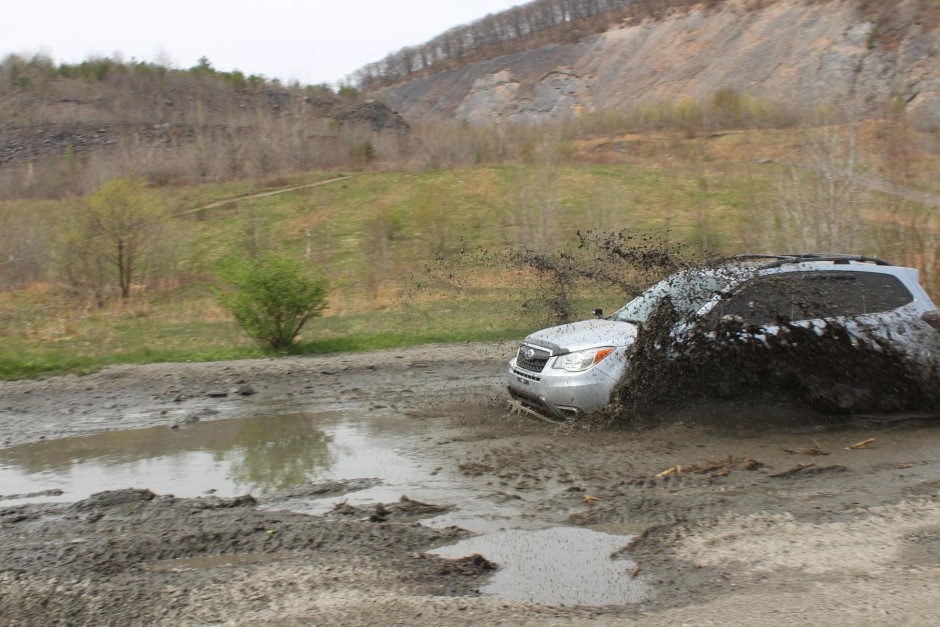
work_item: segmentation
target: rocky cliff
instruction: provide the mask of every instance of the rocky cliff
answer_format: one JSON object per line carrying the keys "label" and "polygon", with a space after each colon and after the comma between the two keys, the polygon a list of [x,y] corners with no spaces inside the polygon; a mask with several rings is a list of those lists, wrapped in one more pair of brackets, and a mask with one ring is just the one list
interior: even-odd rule
{"label": "rocky cliff", "polygon": [[[210,110],[207,116],[221,119],[217,124],[196,124],[186,119],[170,122],[163,117],[154,122],[126,121],[137,114],[154,110],[143,98],[131,99],[131,104],[104,97],[85,101],[41,98],[22,96],[10,100],[10,109],[19,108],[23,113],[16,119],[28,119],[29,111],[45,120],[36,124],[0,120],[0,167],[38,162],[70,153],[79,156],[110,150],[122,144],[157,146],[166,149],[192,144],[200,136],[245,135],[253,129],[223,112]],[[408,124],[385,104],[372,99],[361,102],[347,102],[335,97],[296,98],[287,93],[267,94],[267,102],[244,104],[234,97],[228,105],[256,114],[253,123],[294,115],[326,120],[337,127],[344,125],[377,133],[386,131],[403,132],[408,131]],[[134,114],[128,115],[123,109],[130,109]]]}
{"label": "rocky cliff", "polygon": [[807,106],[834,102],[870,114],[902,98],[912,119],[930,128],[940,127],[940,29],[918,0],[902,0],[880,15],[865,10],[865,3],[851,0],[820,2],[793,0],[752,2],[729,1],[712,8],[701,6],[636,23],[622,24],[574,43],[558,44],[483,61],[381,89],[377,95],[409,120],[454,118],[477,122],[493,119],[540,121],[645,102],[684,99],[706,100],[720,89],[733,89],[764,100]]}

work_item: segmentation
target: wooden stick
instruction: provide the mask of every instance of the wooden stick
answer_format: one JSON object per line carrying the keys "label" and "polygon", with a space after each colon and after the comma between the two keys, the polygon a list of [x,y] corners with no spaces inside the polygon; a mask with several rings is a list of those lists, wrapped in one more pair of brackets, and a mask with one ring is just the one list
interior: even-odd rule
{"label": "wooden stick", "polygon": [[789,476],[797,473],[805,469],[810,467],[815,466],[815,463],[802,463],[795,466],[789,469],[768,476],[776,478]]}

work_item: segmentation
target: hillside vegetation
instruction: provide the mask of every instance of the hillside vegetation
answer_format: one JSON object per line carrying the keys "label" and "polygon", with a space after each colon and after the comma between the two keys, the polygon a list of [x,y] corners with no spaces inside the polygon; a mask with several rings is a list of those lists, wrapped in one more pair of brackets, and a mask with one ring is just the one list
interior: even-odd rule
{"label": "hillside vegetation", "polygon": [[43,56],[28,58],[12,55],[0,62],[0,198],[51,197],[89,193],[107,179],[125,176],[141,177],[162,186],[240,179],[360,164],[370,159],[372,142],[380,143],[385,135],[391,141],[409,128],[407,122],[380,102],[361,98],[356,90],[345,86],[336,92],[328,86],[283,85],[263,77],[215,70],[207,59],[186,71],[153,64],[101,58],[73,65],[56,65]]}
{"label": "hillside vegetation", "polygon": [[[897,124],[871,123],[775,131],[737,131],[690,138],[682,131],[649,131],[593,140],[534,141],[515,164],[467,166],[424,171],[376,170],[328,179],[322,175],[186,187],[156,188],[169,214],[160,236],[149,249],[129,299],[122,299],[111,275],[82,275],[62,245],[81,200],[0,202],[0,215],[21,250],[0,267],[6,291],[0,296],[0,367],[8,376],[121,361],[213,359],[261,354],[216,303],[210,290],[220,258],[264,249],[306,259],[330,279],[329,310],[306,327],[299,350],[314,352],[400,345],[419,342],[512,337],[559,319],[558,296],[566,299],[566,315],[585,318],[594,305],[610,310],[631,296],[624,283],[581,279],[572,269],[576,264],[627,268],[604,247],[579,248],[578,233],[629,233],[626,245],[649,251],[679,246],[688,259],[705,252],[845,250],[876,255],[921,267],[924,282],[938,295],[940,270],[934,202],[939,158],[908,141],[896,146]],[[325,183],[256,198],[256,193],[318,182]],[[511,255],[506,251],[533,251],[542,256]],[[905,180],[903,185],[884,187],[888,179]],[[653,277],[635,277],[637,289]],[[33,258],[24,247],[35,246]]]}
{"label": "hillside vegetation", "polygon": [[[646,20],[658,21],[678,13],[694,10],[710,11],[730,7],[739,12],[756,13],[781,0],[531,0],[503,11],[488,15],[471,23],[456,26],[422,44],[405,47],[359,69],[350,77],[362,90],[372,90],[433,73],[528,50],[554,45],[574,43],[585,37],[613,29],[636,25]],[[850,0],[841,4],[852,9],[859,20],[869,21],[873,26],[867,45],[896,49],[913,20],[919,26],[936,27],[940,18],[940,5],[930,0],[898,3],[893,0]],[[806,0],[805,4],[836,4],[832,2],[813,2]]]}

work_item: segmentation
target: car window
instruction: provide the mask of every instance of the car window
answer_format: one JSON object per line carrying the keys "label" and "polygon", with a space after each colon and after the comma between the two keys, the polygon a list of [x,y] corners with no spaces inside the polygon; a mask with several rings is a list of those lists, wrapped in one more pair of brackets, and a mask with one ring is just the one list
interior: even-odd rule
{"label": "car window", "polygon": [[623,321],[644,322],[662,299],[668,297],[676,311],[681,315],[686,315],[697,311],[714,297],[715,293],[730,281],[724,274],[714,271],[685,271],[672,276],[656,284],[612,315],[612,319]]}
{"label": "car window", "polygon": [[710,315],[715,319],[728,315],[739,316],[746,324],[772,324],[780,317],[796,320],[862,315],[892,310],[912,302],[913,296],[897,277],[887,274],[871,272],[816,271],[812,272],[789,272],[759,277],[745,283],[728,297],[717,304]]}

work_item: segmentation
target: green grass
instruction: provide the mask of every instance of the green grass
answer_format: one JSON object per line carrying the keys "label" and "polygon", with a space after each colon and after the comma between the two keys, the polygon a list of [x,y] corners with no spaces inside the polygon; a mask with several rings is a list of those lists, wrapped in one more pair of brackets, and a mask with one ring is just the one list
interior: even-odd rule
{"label": "green grass", "polygon": [[[92,313],[82,317],[36,313],[35,300],[22,294],[15,307],[6,302],[5,333],[0,344],[0,379],[14,379],[66,373],[85,374],[110,365],[167,362],[192,362],[265,357],[266,353],[243,333],[233,321],[216,311],[203,286],[190,286],[151,300],[145,314],[131,306]],[[378,310],[352,311],[313,319],[306,325],[292,354],[305,355],[397,348],[422,344],[517,340],[551,322],[545,311],[523,308],[523,302],[534,294],[534,287],[453,287],[443,295],[438,291],[424,291],[413,287],[391,305]],[[605,292],[587,295],[576,300],[578,316],[587,318],[595,305],[611,310],[622,305],[628,296],[609,289]],[[9,328],[18,326],[21,332],[11,332]]]}
{"label": "green grass", "polygon": [[[267,355],[230,321],[171,323],[164,321],[157,312],[143,319],[129,315],[107,321],[92,317],[77,325],[75,334],[46,339],[5,337],[0,350],[0,379],[14,379],[66,373],[83,374],[96,371],[109,365],[167,362],[199,362],[262,357]],[[472,341],[495,341],[522,337],[532,329],[509,316],[494,314],[490,320],[479,321],[484,314],[479,302],[467,301],[464,306],[426,309],[406,308],[322,318],[311,320],[291,354],[308,355],[393,348],[432,343],[450,343]]]}
{"label": "green grass", "polygon": [[520,339],[532,330],[530,329],[502,328],[504,329],[457,330],[450,332],[439,331],[435,332],[410,331],[408,332],[350,336],[299,342],[292,354],[312,355],[345,352],[359,352],[375,350],[399,348],[437,343],[444,344],[452,343],[498,341]]}
{"label": "green grass", "polygon": [[[772,155],[775,145],[789,151],[786,135],[765,133],[731,135],[682,147],[663,144],[647,163],[639,159],[626,163],[570,163],[552,166],[483,166],[419,172],[379,171],[359,173],[344,181],[260,198],[249,198],[252,194],[334,178],[336,174],[321,172],[268,180],[242,181],[158,190],[173,215],[220,200],[240,198],[237,202],[175,218],[166,236],[173,245],[173,257],[162,266],[166,286],[133,298],[126,308],[112,302],[101,311],[57,288],[54,279],[62,273],[50,266],[48,286],[0,294],[0,378],[30,377],[63,372],[85,373],[112,364],[252,358],[264,355],[211,300],[209,285],[217,260],[255,248],[308,257],[330,280],[330,311],[306,327],[295,352],[305,354],[390,348],[433,342],[489,341],[518,338],[548,322],[543,312],[524,311],[521,305],[536,290],[530,279],[503,275],[487,256],[520,244],[559,249],[576,241],[576,231],[630,229],[731,253],[742,249],[743,243],[757,238],[755,215],[772,210],[775,184],[783,166],[755,163],[755,156]],[[55,218],[77,205],[72,201],[11,201],[0,204],[0,221],[33,218],[50,233],[55,233]],[[580,295],[578,314],[588,317],[593,306],[610,311],[622,305],[627,295],[609,292]],[[440,284],[450,271],[457,274],[447,287]],[[680,157],[670,161],[657,156],[673,151]]]}

